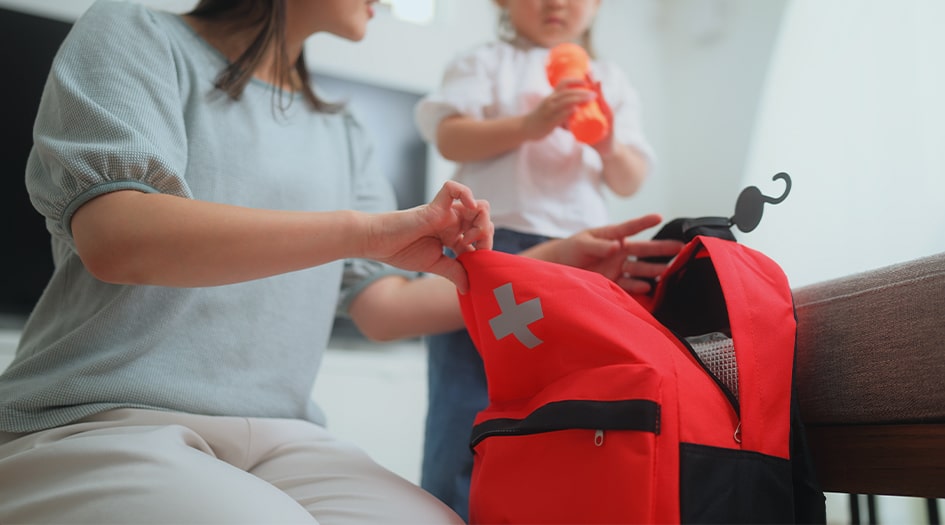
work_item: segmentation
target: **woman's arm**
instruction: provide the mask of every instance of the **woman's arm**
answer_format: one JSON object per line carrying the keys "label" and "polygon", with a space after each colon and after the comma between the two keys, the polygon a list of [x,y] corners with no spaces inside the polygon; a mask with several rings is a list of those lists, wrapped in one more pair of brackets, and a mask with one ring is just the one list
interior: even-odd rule
{"label": "woman's arm", "polygon": [[376,341],[389,341],[447,332],[463,328],[464,323],[459,306],[456,287],[446,279],[434,276],[417,278],[411,280],[401,276],[387,276],[376,280],[359,293],[350,306],[348,312],[352,320],[366,338]]}
{"label": "woman's arm", "polygon": [[[352,302],[349,313],[356,325],[367,338],[378,341],[387,341],[457,330],[464,326],[455,288],[446,280],[433,277],[410,280],[397,275],[379,279],[364,289]],[[660,215],[652,214],[617,224],[586,230],[567,238],[545,242],[521,253],[521,255],[595,271],[616,282],[630,293],[646,293],[651,288],[646,278],[654,278],[661,274],[667,265],[637,261],[637,257],[660,256],[674,256],[683,246],[676,241],[625,241],[626,238],[661,223]]]}
{"label": "woman's arm", "polygon": [[89,271],[99,279],[110,283],[173,286],[213,286],[251,280],[301,269],[344,257],[347,253],[360,250],[341,232],[366,229],[364,214],[347,211],[320,214],[254,209],[194,200],[164,194],[118,191],[95,198],[80,208],[72,218],[72,230],[79,256]]}
{"label": "woman's arm", "polygon": [[330,212],[298,212],[254,209],[182,198],[170,195],[120,191],[97,197],[81,207],[72,218],[72,230],[79,256],[92,274],[104,282],[172,286],[211,286],[246,281],[302,269],[339,259],[354,257],[375,259],[408,270],[435,273],[446,277],[465,291],[466,281],[465,272],[459,264],[442,253],[444,245],[460,253],[474,249],[491,247],[492,224],[489,219],[487,202],[474,200],[468,188],[450,180],[430,203],[408,210],[379,214],[343,210]]}

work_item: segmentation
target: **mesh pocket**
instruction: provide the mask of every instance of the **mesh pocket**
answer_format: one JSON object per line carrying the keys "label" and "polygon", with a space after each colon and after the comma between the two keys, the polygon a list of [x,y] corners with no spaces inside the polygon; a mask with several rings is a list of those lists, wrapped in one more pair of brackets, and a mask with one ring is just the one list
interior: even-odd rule
{"label": "mesh pocket", "polygon": [[713,375],[727,387],[738,400],[738,370],[732,338],[720,332],[713,332],[703,335],[687,337],[687,341],[699,358]]}

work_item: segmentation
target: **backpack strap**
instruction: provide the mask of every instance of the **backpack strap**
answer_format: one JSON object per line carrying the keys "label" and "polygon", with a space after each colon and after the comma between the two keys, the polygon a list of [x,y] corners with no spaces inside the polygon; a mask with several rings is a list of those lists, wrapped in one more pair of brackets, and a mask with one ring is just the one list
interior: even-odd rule
{"label": "backpack strap", "polygon": [[790,440],[791,389],[796,325],[791,292],[786,276],[776,263],[761,253],[745,246],[725,239],[699,235],[687,244],[663,275],[650,306],[656,318],[679,335],[687,337],[712,332],[727,333],[733,339],[738,370],[739,396],[738,402],[741,420],[741,437],[744,448],[787,459],[790,455]]}

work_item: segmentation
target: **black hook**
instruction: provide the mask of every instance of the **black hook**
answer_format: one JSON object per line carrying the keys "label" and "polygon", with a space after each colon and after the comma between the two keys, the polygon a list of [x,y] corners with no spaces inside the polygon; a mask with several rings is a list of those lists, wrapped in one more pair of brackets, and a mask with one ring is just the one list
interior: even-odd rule
{"label": "black hook", "polygon": [[783,179],[787,187],[779,197],[764,196],[756,186],[750,186],[744,189],[737,199],[734,216],[730,219],[730,223],[736,225],[740,231],[747,233],[756,228],[760,222],[762,216],[764,203],[777,204],[783,201],[791,191],[791,179],[787,173],[782,172],[773,176],[773,180]]}

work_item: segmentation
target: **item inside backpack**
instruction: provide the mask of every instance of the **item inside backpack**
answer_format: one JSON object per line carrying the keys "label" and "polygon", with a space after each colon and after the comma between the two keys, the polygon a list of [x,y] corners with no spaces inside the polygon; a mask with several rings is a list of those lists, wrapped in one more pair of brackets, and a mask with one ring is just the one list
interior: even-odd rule
{"label": "item inside backpack", "polygon": [[694,260],[667,278],[669,282],[663,283],[665,292],[654,307],[653,312],[654,317],[681,338],[698,336],[714,332],[719,332],[731,337],[728,312],[724,308],[725,302],[722,290],[711,259],[694,254]]}

